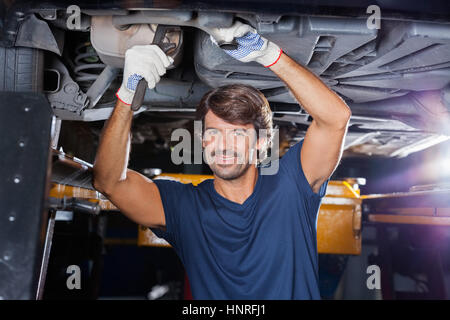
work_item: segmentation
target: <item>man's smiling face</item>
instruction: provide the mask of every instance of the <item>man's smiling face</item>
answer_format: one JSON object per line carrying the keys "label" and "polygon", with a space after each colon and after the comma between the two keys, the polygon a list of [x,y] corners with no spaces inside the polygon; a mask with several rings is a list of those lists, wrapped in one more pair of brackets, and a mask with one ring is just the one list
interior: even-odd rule
{"label": "man's smiling face", "polygon": [[224,180],[230,180],[238,178],[244,174],[250,166],[256,163],[256,132],[253,124],[247,124],[243,125],[230,123],[225,121],[217,116],[210,110],[205,115],[204,123],[205,125],[202,144],[204,151],[204,158],[215,175]]}

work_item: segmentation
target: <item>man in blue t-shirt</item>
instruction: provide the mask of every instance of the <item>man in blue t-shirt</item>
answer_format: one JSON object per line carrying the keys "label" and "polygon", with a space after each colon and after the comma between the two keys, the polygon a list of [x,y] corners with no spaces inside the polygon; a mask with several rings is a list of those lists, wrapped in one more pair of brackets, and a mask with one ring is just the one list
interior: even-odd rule
{"label": "man in blue t-shirt", "polygon": [[95,162],[93,185],[127,216],[138,224],[149,227],[159,236],[164,238],[173,246],[185,267],[194,299],[320,299],[318,280],[317,239],[316,235],[318,211],[330,177],[340,160],[343,142],[351,113],[345,102],[312,73],[291,59],[274,43],[262,37],[250,26],[237,22],[230,28],[212,29],[211,44],[215,45],[234,41],[238,45],[234,48],[227,47],[226,53],[242,62],[256,62],[271,70],[286,84],[296,99],[313,119],[303,140],[291,147],[280,159],[272,160],[270,166],[278,169],[267,172],[261,163],[272,141],[272,116],[268,102],[261,92],[248,85],[235,84],[212,89],[200,101],[196,114],[204,129],[201,134],[203,155],[214,174],[214,179],[208,179],[196,186],[168,180],[151,180],[127,167],[130,143],[129,132],[133,113],[130,106],[138,80],[144,77],[152,89],[173,61],[155,45],[135,46],[127,51],[122,85],[117,93],[118,102],[103,131]]}

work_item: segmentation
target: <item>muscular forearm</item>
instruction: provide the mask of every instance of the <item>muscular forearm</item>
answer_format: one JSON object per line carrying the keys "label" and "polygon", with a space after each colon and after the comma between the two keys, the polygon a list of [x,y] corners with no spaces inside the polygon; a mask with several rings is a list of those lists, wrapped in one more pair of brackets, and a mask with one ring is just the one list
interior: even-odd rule
{"label": "muscular forearm", "polygon": [[119,99],[112,113],[105,125],[102,132],[93,170],[94,172],[93,185],[98,191],[106,193],[113,188],[116,183],[126,178],[126,172],[128,161],[130,142],[130,129],[133,115],[130,106],[123,104]]}
{"label": "muscular forearm", "polygon": [[346,127],[351,113],[349,108],[343,100],[323,83],[320,79],[307,69],[302,66],[283,53],[277,63],[270,67],[270,68],[279,78],[285,82],[297,100],[312,117],[318,126],[325,125],[331,127]]}

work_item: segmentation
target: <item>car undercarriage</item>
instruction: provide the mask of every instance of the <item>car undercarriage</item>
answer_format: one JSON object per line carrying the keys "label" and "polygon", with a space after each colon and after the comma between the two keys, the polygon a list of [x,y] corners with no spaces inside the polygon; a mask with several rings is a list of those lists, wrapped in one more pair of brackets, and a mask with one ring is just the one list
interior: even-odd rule
{"label": "car undercarriage", "polygon": [[[450,132],[447,124],[450,116],[450,25],[448,20],[425,17],[413,17],[393,11],[383,11],[379,28],[369,28],[368,13],[362,10],[344,10],[341,16],[321,9],[314,13],[280,12],[262,9],[258,12],[238,8],[234,10],[171,9],[149,8],[92,9],[79,6],[79,17],[65,8],[50,5],[39,7],[27,7],[28,11],[12,10],[17,23],[14,39],[15,48],[31,47],[43,56],[37,82],[42,82],[38,87],[47,97],[58,120],[86,121],[96,135],[100,132],[94,123],[108,118],[115,104],[115,93],[120,85],[125,51],[134,44],[151,44],[157,24],[171,27],[164,40],[177,46],[174,64],[155,89],[146,91],[142,108],[137,112],[153,115],[144,117],[149,124],[137,126],[133,132],[133,143],[161,140],[167,149],[170,145],[170,131],[159,128],[192,127],[195,109],[202,95],[212,88],[232,83],[249,84],[261,90],[270,102],[275,127],[280,129],[280,146],[289,146],[303,138],[312,119],[298,103],[283,82],[267,69],[255,63],[242,63],[230,57],[211,41],[209,34],[213,27],[226,27],[239,20],[252,26],[268,39],[277,43],[285,53],[309,69],[344,99],[353,111],[344,148],[344,156],[367,156],[402,157],[448,140]],[[3,43],[12,44],[12,40],[4,36]]]}

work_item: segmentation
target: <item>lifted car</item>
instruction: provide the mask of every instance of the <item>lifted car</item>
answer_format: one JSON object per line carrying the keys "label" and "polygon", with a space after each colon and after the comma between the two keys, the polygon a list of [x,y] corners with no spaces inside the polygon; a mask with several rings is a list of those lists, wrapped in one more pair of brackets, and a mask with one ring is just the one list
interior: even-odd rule
{"label": "lifted car", "polygon": [[242,63],[230,57],[212,42],[209,35],[212,27],[229,27],[236,19],[249,24],[265,37],[276,43],[291,57],[311,70],[344,99],[353,111],[345,143],[344,156],[370,156],[403,157],[450,139],[450,9],[447,1],[377,1],[380,10],[379,25],[374,28],[369,22],[368,5],[355,4],[351,1],[341,1],[331,5],[332,1],[299,1],[296,5],[289,1],[259,1],[257,10],[253,1],[212,2],[179,1],[163,3],[148,1],[133,1],[92,3],[80,2],[76,5],[54,1],[43,3],[13,1],[0,3],[0,91],[32,91],[44,93],[58,119],[86,122],[87,128],[98,135],[101,128],[97,123],[108,118],[116,101],[115,93],[120,85],[125,51],[134,44],[151,44],[157,25],[172,26],[164,41],[176,44],[173,66],[153,90],[147,90],[133,130],[133,144],[151,141],[160,150],[169,151],[171,129],[182,127],[191,128],[195,109],[202,95],[211,88],[231,83],[249,84],[261,90],[270,102],[275,126],[280,130],[280,147],[285,148],[303,138],[312,119],[295,100],[286,87],[271,71],[255,63]]}

